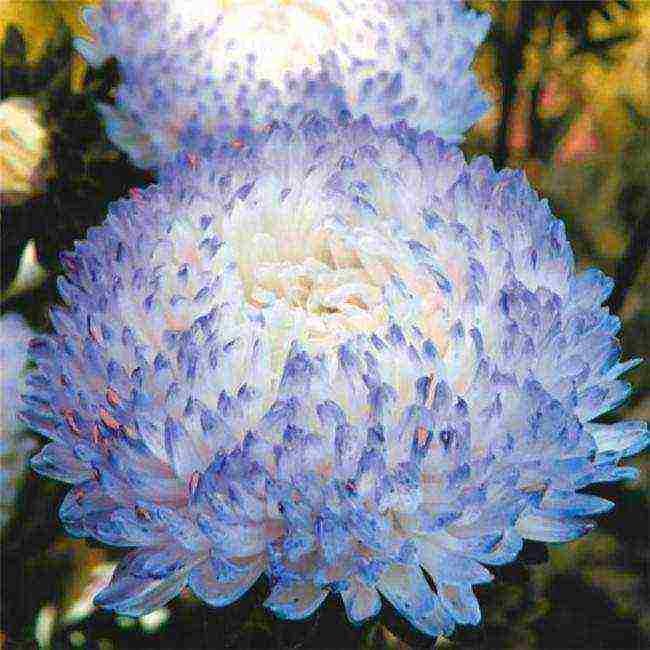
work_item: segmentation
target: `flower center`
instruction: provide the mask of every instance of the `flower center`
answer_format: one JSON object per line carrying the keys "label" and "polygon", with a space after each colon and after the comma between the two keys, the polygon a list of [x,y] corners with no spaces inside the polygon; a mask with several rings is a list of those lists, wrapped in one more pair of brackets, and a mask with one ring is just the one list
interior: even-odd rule
{"label": "flower center", "polygon": [[[388,274],[378,268],[370,251],[364,251],[364,239],[381,236],[358,222],[353,222],[340,215],[332,216],[315,194],[295,188],[283,194],[283,199],[276,205],[266,204],[262,210],[255,210],[255,199],[237,203],[223,223],[223,237],[230,249],[243,283],[247,302],[252,306],[273,314],[277,325],[292,330],[294,335],[315,349],[330,348],[355,333],[374,331],[389,318],[383,287]],[[259,187],[257,193],[269,190]]]}
{"label": "flower center", "polygon": [[[333,2],[298,0],[222,0],[216,3],[216,12],[222,12],[222,21],[213,48],[213,61],[222,67],[225,62],[246,57],[257,78],[281,85],[287,76],[299,77],[306,68],[321,68],[321,58],[332,50],[351,59],[367,60],[376,58],[378,33],[367,25],[361,25],[355,21]],[[215,15],[215,2],[199,2],[193,11],[201,13],[196,18],[206,18]]]}

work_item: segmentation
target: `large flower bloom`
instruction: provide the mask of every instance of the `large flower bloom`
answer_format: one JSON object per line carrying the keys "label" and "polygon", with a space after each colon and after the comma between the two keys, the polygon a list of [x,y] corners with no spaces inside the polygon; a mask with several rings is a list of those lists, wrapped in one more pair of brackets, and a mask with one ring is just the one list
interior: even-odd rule
{"label": "large flower bloom", "polygon": [[16,493],[26,470],[28,453],[33,449],[34,441],[24,435],[24,427],[17,417],[18,411],[23,407],[19,396],[24,390],[25,365],[27,361],[28,343],[34,332],[20,315],[13,313],[8,313],[0,317],[0,528],[4,527],[11,518]]}
{"label": "large flower bloom", "polygon": [[488,104],[470,68],[476,49],[486,35],[490,18],[465,9],[463,0],[210,0],[106,1],[98,8],[89,8],[84,15],[92,34],[92,42],[80,40],[77,47],[90,63],[97,66],[110,57],[118,58],[122,79],[114,106],[102,105],[110,137],[141,166],[154,166],[173,157],[179,148],[205,148],[207,138],[215,142],[235,140],[249,141],[265,135],[267,125],[277,120],[296,125],[307,112],[316,109],[336,119],[343,110],[358,116],[368,114],[376,124],[388,124],[406,118],[412,126],[430,129],[446,140],[456,142],[486,111]]}
{"label": "large flower bloom", "polygon": [[66,306],[52,312],[56,334],[31,344],[40,371],[32,376],[27,422],[53,440],[33,462],[39,472],[74,483],[59,512],[69,532],[130,548],[97,603],[135,616],[163,605],[186,585],[208,603],[223,606],[237,599],[265,572],[273,585],[266,605],[283,617],[302,618],[313,612],[331,591],[340,594],[351,622],[361,621],[379,612],[381,593],[414,625],[430,635],[450,632],[456,623],[478,623],[481,614],[471,586],[492,580],[486,565],[506,564],[518,555],[523,538],[556,542],[574,539],[593,527],[584,517],[608,510],[612,503],[578,491],[591,483],[629,478],[635,471],[616,464],[648,443],[644,423],[597,424],[592,421],[625,400],[630,387],[617,377],[636,362],[619,363],[618,319],[601,306],[613,284],[597,270],[577,274],[564,227],[518,172],[496,172],[486,157],[467,164],[459,150],[432,136],[396,130],[392,136],[378,134],[367,121],[336,125],[315,117],[294,131],[279,126],[262,147],[198,162],[191,156],[164,170],[160,183],[112,206],[106,223],[63,258],[68,277],[59,283]]}

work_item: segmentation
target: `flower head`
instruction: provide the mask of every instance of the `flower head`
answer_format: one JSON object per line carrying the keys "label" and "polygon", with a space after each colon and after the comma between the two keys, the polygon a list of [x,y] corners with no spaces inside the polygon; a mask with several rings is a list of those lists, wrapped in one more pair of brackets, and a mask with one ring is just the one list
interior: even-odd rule
{"label": "flower head", "polygon": [[33,446],[33,441],[22,434],[23,424],[17,419],[17,414],[21,407],[20,395],[24,390],[24,374],[27,357],[28,342],[34,333],[19,314],[9,313],[0,317],[0,527],[4,527],[10,518],[18,486],[25,472],[27,457]]}
{"label": "flower head", "polygon": [[486,566],[513,561],[525,538],[558,542],[581,536],[593,526],[585,517],[608,510],[612,503],[577,491],[591,483],[629,478],[635,472],[617,462],[648,444],[644,423],[594,424],[593,420],[625,400],[630,387],[617,377],[638,361],[619,363],[618,322],[602,305],[613,285],[598,270],[577,274],[563,227],[518,172],[496,172],[486,157],[467,164],[459,150],[432,136],[398,129],[380,134],[365,120],[336,125],[315,116],[296,130],[278,126],[262,146],[201,161],[185,156],[162,172],[160,183],[112,206],[106,222],[62,260],[68,272],[59,289],[67,305],[52,312],[56,333],[31,344],[38,366],[24,419],[52,440],[32,463],[41,472],[74,484],[59,511],[69,532],[130,549],[97,603],[136,616],[165,604],[187,584],[203,601],[220,606],[235,601],[265,572],[273,585],[266,604],[283,618],[308,617],[331,592],[340,594],[351,622],[359,622],[379,612],[381,593],[414,625],[430,635],[450,632],[456,623],[478,623],[481,614],[471,586],[493,579]]}
{"label": "flower head", "polygon": [[204,148],[207,141],[249,141],[265,136],[268,125],[277,120],[296,125],[306,113],[316,109],[334,119],[346,111],[358,117],[366,113],[377,125],[390,124],[406,118],[412,126],[431,131],[454,143],[481,117],[489,105],[470,68],[476,49],[486,35],[490,18],[465,9],[462,1],[369,0],[362,2],[346,0],[207,0],[151,2],[132,0],[121,2],[104,1],[101,7],[88,9],[84,15],[93,35],[93,42],[78,41],[78,48],[90,63],[96,66],[111,56],[118,58],[122,79],[114,106],[102,106],[111,138],[141,166],[155,166],[173,157],[179,148]]}

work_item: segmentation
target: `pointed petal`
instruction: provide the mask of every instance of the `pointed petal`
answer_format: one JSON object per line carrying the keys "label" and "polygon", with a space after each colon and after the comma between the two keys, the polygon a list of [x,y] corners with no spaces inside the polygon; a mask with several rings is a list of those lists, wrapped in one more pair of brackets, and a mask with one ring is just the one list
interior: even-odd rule
{"label": "pointed petal", "polygon": [[17,413],[17,419],[23,423],[27,427],[43,435],[52,440],[65,443],[69,443],[70,435],[56,418],[49,417],[45,416],[33,409],[26,409]]}
{"label": "pointed petal", "polygon": [[612,380],[616,378],[643,363],[643,358],[635,358],[625,362],[617,363],[609,370],[605,376],[608,379]]}
{"label": "pointed petal", "polygon": [[54,443],[49,443],[35,456],[30,461],[32,468],[39,473],[55,479],[70,483],[78,483],[87,480],[92,477],[93,473],[91,468],[77,459],[72,451],[65,445]]}
{"label": "pointed petal", "polygon": [[199,515],[197,522],[199,528],[213,543],[215,548],[227,556],[247,557],[261,553],[277,533],[273,531],[269,531],[269,527],[263,524],[251,523],[222,523],[214,516]]}
{"label": "pointed petal", "polygon": [[195,568],[189,576],[189,586],[200,599],[215,607],[222,607],[233,603],[245,594],[255,583],[263,571],[266,563],[264,557],[261,555],[254,558],[249,564],[239,567],[234,571],[222,571],[223,564],[209,558]]}
{"label": "pointed petal", "polygon": [[454,628],[454,623],[452,618],[442,606],[439,599],[432,591],[419,567],[395,564],[385,571],[377,583],[377,588],[393,605],[397,611],[410,621],[416,628],[431,636],[436,636],[440,634],[449,634]]}
{"label": "pointed petal", "polygon": [[107,608],[124,615],[138,617],[151,612],[161,607],[177,596],[186,584],[188,573],[188,568],[173,574],[164,579],[139,578],[132,576],[124,566],[124,560],[115,572],[110,584],[95,597],[94,601],[97,606]]}
{"label": "pointed petal", "polygon": [[94,516],[108,517],[108,513],[115,511],[116,503],[106,496],[96,481],[88,480],[71,488],[59,507],[59,513],[62,523],[73,536],[82,536],[87,535],[85,523],[87,517]]}
{"label": "pointed petal", "polygon": [[375,588],[367,585],[358,580],[351,580],[350,586],[345,590],[341,590],[341,595],[349,620],[355,625],[360,624],[367,619],[376,616],[379,612],[381,608],[381,600],[379,594]]}
{"label": "pointed petal", "polygon": [[138,552],[136,556],[132,559],[129,565],[129,573],[135,577],[141,578],[164,579],[173,574],[177,573],[187,565],[191,557],[191,553],[177,543],[173,543],[158,548],[146,547],[143,552]]}
{"label": "pointed petal", "polygon": [[201,471],[205,469],[206,459],[202,458],[198,450],[194,441],[181,422],[168,417],[165,424],[165,449],[173,468],[177,475],[183,478],[189,478],[194,471]]}
{"label": "pointed petal", "polygon": [[518,533],[523,537],[532,540],[547,542],[565,542],[570,541],[582,536],[591,530],[595,525],[590,522],[586,522],[569,518],[564,519],[548,517],[543,516],[540,511],[524,514],[517,523],[516,528]]}
{"label": "pointed petal", "polygon": [[486,539],[483,544],[480,537],[473,540],[454,537],[444,530],[436,534],[436,543],[454,553],[459,554],[464,554],[484,564],[497,565],[505,564],[514,560],[521,550],[523,545],[523,540],[514,530],[509,528],[498,534],[491,539]]}
{"label": "pointed petal", "polygon": [[469,557],[458,554],[451,553],[429,539],[424,538],[419,541],[418,547],[420,562],[436,583],[441,582],[452,584],[470,583],[474,584],[490,582],[493,578],[492,574],[478,562]]}
{"label": "pointed petal", "polygon": [[623,481],[631,481],[636,480],[639,476],[639,470],[634,467],[618,467],[605,464],[598,467],[586,484],[593,483],[605,483]]}
{"label": "pointed petal", "polygon": [[574,517],[601,514],[609,511],[614,507],[614,503],[605,499],[596,496],[561,490],[548,490],[538,508],[546,514],[555,517]]}
{"label": "pointed petal", "polygon": [[270,595],[263,604],[277,615],[288,620],[297,620],[306,618],[318,609],[327,596],[328,591],[309,583],[303,583],[286,585],[281,583],[274,587]]}
{"label": "pointed petal", "polygon": [[494,547],[487,552],[475,555],[474,559],[486,564],[495,565],[502,565],[511,562],[517,557],[523,546],[523,541],[521,536],[513,529],[505,530],[501,539]]}
{"label": "pointed petal", "polygon": [[436,585],[439,596],[444,607],[454,618],[458,623],[476,625],[481,621],[481,613],[479,604],[469,584],[454,585],[444,584],[441,583]]}
{"label": "pointed petal", "polygon": [[585,425],[585,429],[593,438],[597,446],[600,453],[612,451],[622,453],[626,456],[633,455],[641,451],[650,444],[650,437],[646,423],[641,421],[628,421],[611,424],[598,424],[590,423]]}

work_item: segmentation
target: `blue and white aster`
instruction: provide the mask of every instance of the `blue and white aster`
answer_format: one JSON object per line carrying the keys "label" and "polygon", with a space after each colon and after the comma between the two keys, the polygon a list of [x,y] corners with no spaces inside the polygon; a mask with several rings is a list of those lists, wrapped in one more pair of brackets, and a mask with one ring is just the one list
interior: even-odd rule
{"label": "blue and white aster", "polygon": [[612,503],[579,491],[591,483],[632,478],[636,471],[617,464],[649,443],[645,423],[597,424],[594,420],[622,403],[631,388],[618,377],[639,360],[620,363],[619,320],[602,305],[613,285],[600,271],[577,272],[563,226],[517,171],[496,172],[486,157],[466,163],[461,152],[431,135],[400,130],[381,135],[365,120],[336,125],[314,116],[298,129],[275,128],[264,145],[200,161],[186,156],[164,170],[160,183],[112,206],[107,221],[62,258],[68,274],[58,285],[66,306],[51,313],[56,333],[31,344],[38,371],[31,376],[25,421],[52,440],[32,463],[37,471],[73,484],[59,512],[69,532],[131,549],[96,602],[124,614],[139,615],[161,606],[187,585],[205,602],[221,607],[238,599],[265,573],[272,586],[266,605],[283,618],[300,619],[313,613],[330,593],[339,593],[351,622],[358,623],[378,613],[381,593],[417,628],[430,635],[449,634],[456,624],[479,623],[480,611],[472,586],[492,580],[488,566],[512,562],[526,539],[557,542],[575,539],[594,526],[586,517],[608,511]]}
{"label": "blue and white aster", "polygon": [[24,427],[17,417],[18,412],[23,406],[19,395],[24,391],[25,367],[27,361],[28,343],[34,333],[22,317],[15,313],[7,313],[0,317],[0,530],[10,521],[17,490],[27,469],[27,458],[34,445],[34,440],[24,435]]}
{"label": "blue and white aster", "polygon": [[114,105],[101,105],[110,137],[141,167],[157,167],[185,148],[203,150],[208,142],[251,141],[265,137],[269,125],[278,120],[296,126],[308,111],[316,110],[336,120],[342,111],[357,117],[368,115],[376,125],[388,125],[405,118],[413,127],[429,130],[448,141],[457,143],[490,106],[470,68],[477,48],[487,34],[490,18],[465,8],[463,0],[199,0],[121,1],[104,0],[100,7],[85,9],[84,18],[92,33],[92,41],[77,40],[78,49],[90,64],[97,66],[110,57],[117,57],[122,79]]}

